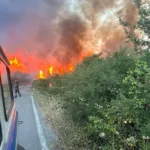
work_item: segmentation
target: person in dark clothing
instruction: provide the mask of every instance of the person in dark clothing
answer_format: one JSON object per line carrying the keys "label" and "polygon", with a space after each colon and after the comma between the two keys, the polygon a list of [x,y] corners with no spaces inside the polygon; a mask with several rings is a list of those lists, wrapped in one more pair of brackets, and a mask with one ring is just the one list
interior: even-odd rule
{"label": "person in dark clothing", "polygon": [[19,81],[17,80],[15,80],[14,85],[15,97],[16,99],[17,97],[17,92],[21,98],[21,94],[19,88]]}

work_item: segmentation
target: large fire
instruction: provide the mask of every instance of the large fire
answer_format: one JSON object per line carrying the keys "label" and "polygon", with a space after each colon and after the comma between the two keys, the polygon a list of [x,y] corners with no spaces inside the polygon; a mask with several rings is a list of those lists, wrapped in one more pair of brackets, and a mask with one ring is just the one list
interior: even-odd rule
{"label": "large fire", "polygon": [[[72,72],[74,69],[75,64],[70,64],[65,66],[61,65],[61,66],[56,65],[56,66],[54,65],[46,64],[46,62],[43,62],[43,64],[41,64],[38,62],[33,61],[35,60],[30,61],[29,63],[29,66],[28,65],[27,65],[22,62],[24,61],[18,58],[20,57],[15,56],[13,58],[12,56],[10,60],[9,58],[10,66],[10,68],[12,72],[18,71],[26,73],[31,73],[27,70],[29,70],[29,67],[30,65],[30,68],[34,63],[34,69],[31,71],[35,70],[37,75],[36,77],[40,79],[45,79],[49,77],[53,76],[57,74],[62,75],[62,74]],[[35,63],[38,63],[40,64],[36,64],[36,69],[35,67]]]}
{"label": "large fire", "polygon": [[38,77],[36,78],[44,79],[48,77],[50,77],[57,74],[62,75],[62,74],[72,72],[74,70],[74,66],[72,65],[70,65],[66,67],[57,68],[57,66],[55,69],[55,67],[51,65],[47,65],[47,66],[42,65],[42,66],[38,73]]}
{"label": "large fire", "polygon": [[37,57],[33,54],[31,55],[29,54],[23,55],[24,53],[20,50],[16,52],[15,55],[10,53],[9,52],[8,57],[9,59],[11,72],[21,71],[20,72],[31,74],[29,73],[34,73],[35,78],[41,79],[45,79],[53,76],[57,74],[60,75],[64,75],[62,74],[73,72],[77,63],[82,62],[82,61],[84,57],[93,55],[93,53],[91,52],[86,52],[82,53],[78,59],[79,60],[74,60],[74,62],[70,63],[67,64],[67,63],[64,64],[57,61],[58,60],[53,60],[53,58],[49,59],[51,61],[41,59]]}
{"label": "large fire", "polygon": [[[32,8],[30,13],[23,13],[25,16],[21,17],[22,13],[16,14],[16,17],[23,18],[25,19],[17,19],[19,20],[17,28],[13,22],[8,29],[6,27],[5,34],[4,43],[9,43],[8,45],[6,44],[6,48],[10,53],[13,52],[10,58],[11,70],[14,71],[21,71],[27,73],[36,73],[38,78],[46,78],[52,76],[56,74],[62,74],[74,71],[75,64],[81,62],[85,56],[99,53],[102,51],[110,53],[119,49],[124,46],[124,42],[125,36],[124,31],[120,23],[118,18],[121,18],[132,24],[136,23],[138,20],[138,11],[135,4],[130,0],[121,0],[116,3],[116,0],[104,0],[106,1],[94,0],[71,1],[66,1],[55,3],[55,7],[53,4],[53,1],[46,3],[42,1],[36,5],[36,8],[32,14]],[[16,51],[19,47],[19,56]],[[39,13],[34,13],[36,9]],[[24,27],[25,24],[25,30],[22,30]],[[10,52],[9,49],[13,49]],[[13,55],[15,52],[15,56]],[[106,56],[104,52],[105,58]]]}

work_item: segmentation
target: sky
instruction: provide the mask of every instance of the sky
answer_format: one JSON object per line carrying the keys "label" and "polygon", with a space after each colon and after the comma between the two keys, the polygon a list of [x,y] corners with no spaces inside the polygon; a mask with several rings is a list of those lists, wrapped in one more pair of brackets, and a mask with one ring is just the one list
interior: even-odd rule
{"label": "sky", "polygon": [[37,34],[42,30],[42,26],[50,25],[50,21],[55,17],[55,13],[57,9],[59,9],[60,4],[60,0],[1,0],[0,3],[0,44],[5,47],[9,49],[11,52],[11,48],[16,49],[20,45],[30,47],[30,41],[34,42],[33,41],[34,38],[33,35]]}
{"label": "sky", "polygon": [[[25,23],[27,20],[27,16],[31,13],[32,13],[33,8],[37,7],[38,1],[36,0],[18,0],[1,0],[0,3],[0,31],[5,34],[5,33],[7,34],[9,29],[18,29],[22,27],[22,24],[26,25],[25,24]],[[3,36],[1,36],[0,35],[1,39],[3,39]]]}

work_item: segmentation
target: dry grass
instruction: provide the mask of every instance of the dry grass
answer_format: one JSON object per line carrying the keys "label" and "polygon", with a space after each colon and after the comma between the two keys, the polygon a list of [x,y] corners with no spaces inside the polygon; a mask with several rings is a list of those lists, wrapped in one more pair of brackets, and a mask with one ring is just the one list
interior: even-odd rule
{"label": "dry grass", "polygon": [[65,110],[62,108],[63,104],[60,97],[54,97],[47,94],[41,94],[40,92],[33,89],[33,94],[35,99],[38,103],[40,107],[40,110],[42,115],[48,122],[50,127],[52,127],[55,132],[56,136],[57,136],[59,141],[55,143],[55,146],[58,147],[54,149],[59,150],[57,149],[65,150],[89,150],[88,146],[87,145],[88,142],[83,133],[83,130],[74,124],[74,123],[70,117],[69,114],[65,113]]}

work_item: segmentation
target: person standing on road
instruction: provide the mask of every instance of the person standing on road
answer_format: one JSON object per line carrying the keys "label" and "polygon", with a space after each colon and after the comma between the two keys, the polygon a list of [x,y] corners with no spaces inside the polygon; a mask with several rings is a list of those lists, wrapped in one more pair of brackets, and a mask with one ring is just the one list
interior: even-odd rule
{"label": "person standing on road", "polygon": [[17,80],[15,80],[14,85],[15,97],[16,99],[17,97],[17,92],[21,98],[21,94],[19,88],[19,81]]}

